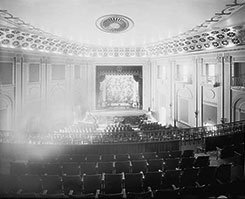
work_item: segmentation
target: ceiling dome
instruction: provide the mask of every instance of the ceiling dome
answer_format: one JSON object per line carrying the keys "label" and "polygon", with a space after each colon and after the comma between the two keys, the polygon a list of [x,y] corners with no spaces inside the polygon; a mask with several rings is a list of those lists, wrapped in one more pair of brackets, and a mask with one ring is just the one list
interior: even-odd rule
{"label": "ceiling dome", "polygon": [[110,33],[121,33],[130,30],[134,25],[133,21],[128,17],[121,15],[117,15],[113,14],[111,15],[107,15],[103,16],[98,19],[97,18],[96,24],[97,28],[105,32]]}
{"label": "ceiling dome", "polygon": [[[146,0],[139,1],[137,0],[126,0],[120,3],[112,3],[111,0],[90,0],[86,3],[76,0],[71,5],[65,0],[34,0],[44,7],[36,10],[36,4],[32,4],[24,0],[19,0],[18,3],[7,0],[1,0],[0,19],[0,48],[10,48],[39,51],[43,52],[85,57],[159,57],[184,53],[189,53],[206,50],[211,50],[245,45],[245,25],[244,21],[245,7],[245,0],[225,0],[220,1],[206,0],[201,3],[199,1],[187,0],[183,3],[178,0],[169,1],[165,0],[157,0],[153,3]],[[123,13],[123,15],[117,14],[111,14],[105,15],[105,13],[111,13],[111,9],[115,13]],[[128,3],[134,1],[133,5]],[[59,7],[59,9],[52,9],[55,7]],[[213,9],[202,9],[208,7]]]}

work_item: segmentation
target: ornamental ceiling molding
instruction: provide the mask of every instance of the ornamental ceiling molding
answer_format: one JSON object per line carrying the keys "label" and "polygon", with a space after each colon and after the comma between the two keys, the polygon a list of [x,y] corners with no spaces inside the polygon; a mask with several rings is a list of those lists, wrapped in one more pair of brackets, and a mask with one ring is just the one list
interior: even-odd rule
{"label": "ornamental ceiling molding", "polygon": [[43,31],[27,23],[4,10],[0,10],[0,20],[2,20],[8,25],[0,25],[0,47],[7,48],[13,48],[25,50],[74,56],[85,57],[160,57],[168,55],[172,55],[206,50],[212,50],[221,48],[239,46],[245,44],[245,24],[217,29],[219,28],[212,29],[212,25],[222,20],[231,15],[243,6],[245,5],[245,0],[234,0],[233,3],[227,5],[220,13],[216,13],[212,18],[184,33],[166,40],[163,40],[155,43],[147,44],[143,46],[115,47],[86,45],[74,41],[70,41]]}

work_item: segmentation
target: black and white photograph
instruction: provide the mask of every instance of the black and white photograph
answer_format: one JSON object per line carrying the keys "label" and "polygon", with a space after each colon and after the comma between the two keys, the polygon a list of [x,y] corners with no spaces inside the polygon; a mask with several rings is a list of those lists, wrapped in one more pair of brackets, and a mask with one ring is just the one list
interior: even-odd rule
{"label": "black and white photograph", "polygon": [[0,198],[43,198],[166,199],[245,199],[245,149],[244,145],[245,123],[245,0],[0,0]]}

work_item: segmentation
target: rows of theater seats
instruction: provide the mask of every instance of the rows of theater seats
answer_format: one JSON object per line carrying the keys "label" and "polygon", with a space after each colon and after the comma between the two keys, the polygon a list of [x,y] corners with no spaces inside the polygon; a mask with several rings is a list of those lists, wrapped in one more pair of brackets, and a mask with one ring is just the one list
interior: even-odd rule
{"label": "rows of theater seats", "polygon": [[112,133],[123,132],[128,131],[126,132],[133,131],[132,127],[129,125],[128,124],[116,123],[117,124],[112,124],[107,126],[104,131],[106,133]]}
{"label": "rows of theater seats", "polygon": [[209,166],[209,156],[202,156],[194,157],[193,150],[186,150],[182,153],[181,151],[164,152],[160,152],[157,154],[154,152],[143,153],[129,154],[121,154],[89,155],[85,156],[75,155],[62,155],[58,157],[54,156],[50,156],[44,159],[31,159],[27,162],[11,162],[10,169],[12,175],[23,175],[27,174],[32,175],[81,175],[85,173],[87,174],[106,173],[136,173],[141,171],[143,172],[163,170],[171,170],[192,168],[194,167],[196,168]]}
{"label": "rows of theater seats", "polygon": [[29,197],[60,198],[68,197],[75,198],[82,197],[97,198],[177,198],[202,198],[215,197],[221,195],[227,195],[233,198],[241,196],[245,193],[242,188],[245,184],[244,182],[230,182],[230,176],[231,164],[224,164],[217,167],[210,167],[192,168],[181,170],[171,170],[150,172],[124,173],[109,174],[109,173],[96,174],[70,175],[64,175],[60,176],[56,175],[22,175],[18,176],[10,175],[1,175],[0,182],[0,197],[23,198]]}
{"label": "rows of theater seats", "polygon": [[[239,122],[222,125],[217,125],[211,128],[211,127],[190,128],[180,129],[172,127],[159,127],[159,124],[155,123],[142,123],[140,127],[144,130],[136,131],[129,131],[107,132],[99,132],[95,130],[88,133],[81,132],[78,130],[69,128],[62,132],[57,131],[47,135],[38,135],[30,136],[25,139],[16,139],[15,133],[8,133],[0,132],[0,143],[20,143],[43,144],[58,144],[56,145],[68,144],[72,145],[77,144],[79,145],[84,144],[117,143],[140,142],[144,142],[159,141],[159,142],[171,140],[179,140],[183,142],[191,141],[197,139],[205,139],[206,145],[206,151],[215,150],[213,147],[214,145],[212,140],[217,138],[218,140],[221,137],[227,137],[229,141],[236,137],[240,140],[244,141],[244,137],[245,125],[243,124],[244,120],[243,122]],[[218,141],[219,145],[224,145],[222,141]],[[207,140],[211,140],[210,144],[208,144]],[[231,144],[238,144],[240,142],[235,142]],[[243,139],[240,138],[242,134]],[[90,125],[96,125],[95,123]],[[232,139],[229,138],[231,135]]]}
{"label": "rows of theater seats", "polygon": [[[77,158],[80,156],[73,156],[67,157],[70,155],[55,157],[44,160],[40,160],[29,159],[27,163],[21,163],[13,162],[11,165],[11,171],[10,175],[0,175],[0,197],[15,197],[19,198],[34,197],[44,197],[48,198],[53,197],[60,198],[67,197],[76,198],[80,197],[105,198],[202,198],[215,197],[223,194],[233,198],[245,195],[242,187],[245,185],[244,181],[238,182],[231,182],[231,164],[223,164],[217,167],[209,165],[209,160],[208,156],[198,156],[195,158],[192,150],[187,150],[183,152],[178,151],[154,153],[132,154],[96,155],[91,155],[83,156],[79,161],[71,158]],[[186,165],[183,160],[188,160]],[[192,159],[192,164],[189,163]]]}
{"label": "rows of theater seats", "polygon": [[146,130],[159,130],[167,128],[165,127],[167,126],[163,126],[157,122],[151,122],[145,121],[139,125],[139,129],[143,131]]}
{"label": "rows of theater seats", "polygon": [[76,124],[72,124],[72,125],[61,128],[58,130],[59,132],[74,133],[85,133],[85,134],[87,133],[92,134],[90,133],[96,132],[96,130],[98,127],[98,125],[94,123],[78,123]]}

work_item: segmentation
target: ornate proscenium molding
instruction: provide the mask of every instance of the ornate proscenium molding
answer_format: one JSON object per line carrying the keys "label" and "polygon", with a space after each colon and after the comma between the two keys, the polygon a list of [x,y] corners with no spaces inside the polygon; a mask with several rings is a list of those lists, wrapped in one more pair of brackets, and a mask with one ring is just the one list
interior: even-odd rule
{"label": "ornate proscenium molding", "polygon": [[142,79],[142,70],[141,66],[107,66],[100,66],[97,72],[98,72],[97,75],[99,77],[103,77],[107,75],[132,75],[134,76]]}

